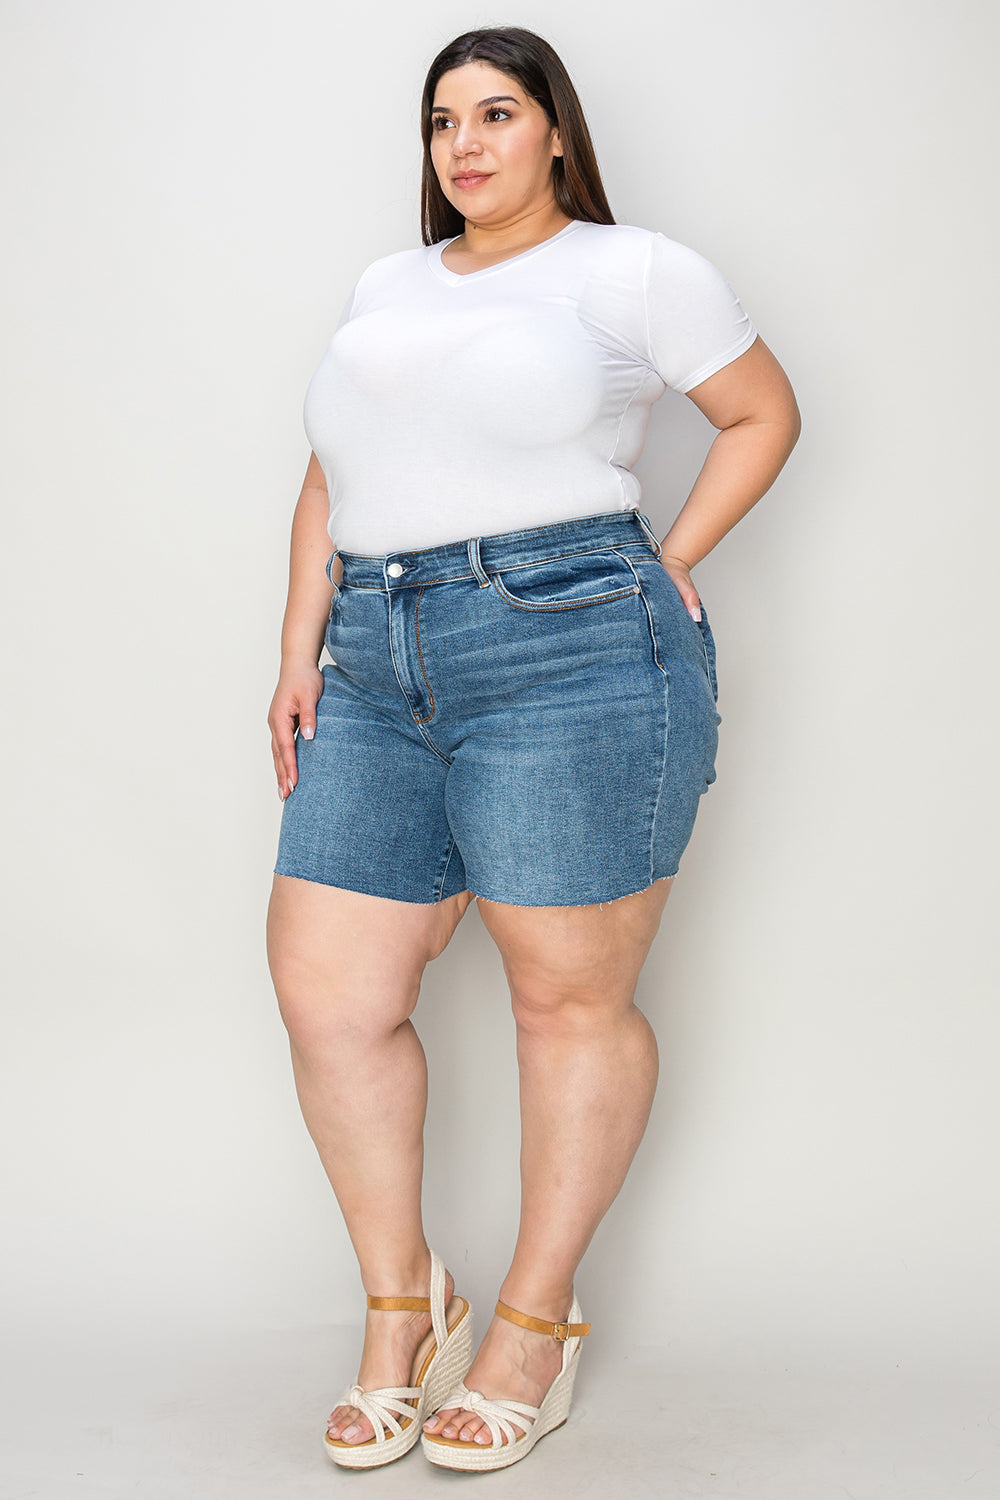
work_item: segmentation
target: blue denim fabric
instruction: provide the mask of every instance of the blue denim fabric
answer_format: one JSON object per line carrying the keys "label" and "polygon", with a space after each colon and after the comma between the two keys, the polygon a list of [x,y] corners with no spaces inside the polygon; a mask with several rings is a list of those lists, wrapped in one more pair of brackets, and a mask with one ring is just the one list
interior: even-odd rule
{"label": "blue denim fabric", "polygon": [[719,715],[715,645],[704,604],[700,624],[692,618],[664,567],[648,518],[631,509],[379,556],[340,552],[344,573],[332,601],[325,642],[334,663],[325,665],[314,740],[296,739],[299,780],[283,805],[275,872],[403,901],[432,904],[467,889],[486,899],[528,906],[586,904],[615,899],[677,872],[703,794],[715,778]]}

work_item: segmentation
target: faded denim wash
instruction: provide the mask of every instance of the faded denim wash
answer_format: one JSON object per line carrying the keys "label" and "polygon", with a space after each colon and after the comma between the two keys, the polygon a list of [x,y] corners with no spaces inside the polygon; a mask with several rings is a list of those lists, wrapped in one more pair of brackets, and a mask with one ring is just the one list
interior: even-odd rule
{"label": "faded denim wash", "polygon": [[488,900],[529,906],[585,904],[613,900],[675,873],[692,833],[700,798],[714,780],[719,723],[715,644],[704,605],[700,624],[693,619],[658,557],[660,549],[647,517],[632,509],[378,556],[333,551],[343,565],[324,637],[333,663],[324,665],[315,739],[296,738],[298,781],[282,808],[275,872],[411,903],[434,903],[467,889]]}

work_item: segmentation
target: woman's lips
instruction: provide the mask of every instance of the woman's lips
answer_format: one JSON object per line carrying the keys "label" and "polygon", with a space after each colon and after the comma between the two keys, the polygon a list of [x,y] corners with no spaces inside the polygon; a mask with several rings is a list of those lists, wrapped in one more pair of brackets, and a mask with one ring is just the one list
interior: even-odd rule
{"label": "woman's lips", "polygon": [[455,185],[462,190],[469,190],[474,188],[484,182],[489,180],[493,174],[470,174],[466,175],[458,175],[452,179]]}

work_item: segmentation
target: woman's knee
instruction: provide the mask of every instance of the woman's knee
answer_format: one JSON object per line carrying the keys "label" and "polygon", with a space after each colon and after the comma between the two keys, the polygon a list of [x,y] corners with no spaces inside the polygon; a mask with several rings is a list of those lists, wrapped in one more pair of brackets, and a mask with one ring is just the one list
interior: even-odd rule
{"label": "woman's knee", "polygon": [[428,961],[444,948],[464,909],[452,904],[444,914],[434,907],[417,907],[276,874],[267,916],[267,958],[281,1016],[292,1042],[302,1050],[369,1042],[393,1031],[409,1017],[417,1003],[423,971]]}
{"label": "woman's knee", "polygon": [[534,1037],[582,1037],[599,1033],[616,1024],[622,1014],[632,1007],[635,988],[620,983],[608,986],[579,977],[574,981],[531,981],[510,984],[511,1007],[519,1038],[525,1040]]}
{"label": "woman's knee", "polygon": [[271,970],[279,1012],[290,1039],[300,1052],[329,1051],[345,1054],[354,1047],[377,1043],[408,1019],[417,1004],[423,965],[400,966],[391,974],[378,972],[374,954],[370,973],[364,978],[357,961],[345,972],[329,954],[309,944],[299,948],[281,951]]}

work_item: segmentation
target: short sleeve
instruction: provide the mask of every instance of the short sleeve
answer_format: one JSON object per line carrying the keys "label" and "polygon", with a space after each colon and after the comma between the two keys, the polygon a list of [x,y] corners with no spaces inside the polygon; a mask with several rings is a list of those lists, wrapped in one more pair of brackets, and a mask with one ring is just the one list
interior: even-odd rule
{"label": "short sleeve", "polygon": [[723,273],[701,254],[657,232],[653,232],[644,277],[648,362],[668,387],[684,394],[748,350],[758,332]]}

